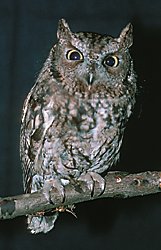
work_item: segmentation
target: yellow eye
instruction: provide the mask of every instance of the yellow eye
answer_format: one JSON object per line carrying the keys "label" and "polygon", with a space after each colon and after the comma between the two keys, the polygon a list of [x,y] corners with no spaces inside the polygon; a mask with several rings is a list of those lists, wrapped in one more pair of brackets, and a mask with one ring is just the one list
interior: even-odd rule
{"label": "yellow eye", "polygon": [[104,65],[106,66],[113,67],[117,67],[119,63],[119,58],[116,56],[109,55],[111,56],[107,56],[104,61]]}
{"label": "yellow eye", "polygon": [[74,50],[69,50],[66,55],[67,59],[70,60],[75,61],[79,61],[83,60],[83,56],[82,53],[77,50],[76,50],[72,49]]}

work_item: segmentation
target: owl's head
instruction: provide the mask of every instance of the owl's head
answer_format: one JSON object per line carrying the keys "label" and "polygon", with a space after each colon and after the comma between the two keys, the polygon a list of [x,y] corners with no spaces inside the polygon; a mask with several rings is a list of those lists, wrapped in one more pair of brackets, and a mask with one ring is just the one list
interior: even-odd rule
{"label": "owl's head", "polygon": [[116,88],[126,83],[130,77],[133,70],[132,60],[129,53],[129,48],[132,44],[133,40],[132,33],[132,25],[128,24],[120,33],[119,37],[115,38],[111,36],[103,35],[91,32],[81,32],[75,33],[71,31],[67,23],[64,19],[60,19],[58,26],[57,34],[58,42],[54,46],[52,50],[52,70],[55,79],[56,77],[59,83],[66,89],[75,92],[91,91],[95,89],[99,89],[99,90],[107,88]]}

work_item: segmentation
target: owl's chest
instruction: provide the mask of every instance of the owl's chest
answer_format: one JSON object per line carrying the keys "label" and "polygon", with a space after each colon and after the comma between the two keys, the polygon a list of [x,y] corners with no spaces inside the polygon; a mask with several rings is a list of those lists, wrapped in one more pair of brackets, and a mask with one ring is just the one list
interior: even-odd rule
{"label": "owl's chest", "polygon": [[110,104],[105,100],[101,100],[93,99],[91,100],[81,100],[80,102],[76,103],[69,103],[69,104],[66,110],[66,114],[64,126],[67,131],[69,131],[72,129],[73,132],[79,136],[87,139],[91,138],[96,139],[101,132],[108,127],[108,120],[111,116],[110,111]]}
{"label": "owl's chest", "polygon": [[[60,113],[59,126],[61,129],[59,137],[65,146],[68,150],[74,149],[78,151],[80,150],[84,155],[88,155],[91,159],[99,151],[103,144],[108,143],[116,132],[116,118],[113,112],[112,103],[104,99],[101,100],[95,99],[84,100],[76,104],[71,102],[66,108],[66,110],[62,110]],[[64,113],[66,114],[64,117]]]}
{"label": "owl's chest", "polygon": [[[103,106],[100,102],[101,101],[95,100],[81,100],[81,102],[77,103],[70,103],[66,108],[66,112],[65,110],[66,115],[64,125],[65,129],[70,132],[72,130],[75,134],[86,137],[87,138],[92,136],[93,135],[95,137],[99,129],[97,129],[98,127],[103,128],[107,127],[106,126],[107,114],[108,111],[107,106],[105,101]],[[60,112],[63,113],[65,112]]]}

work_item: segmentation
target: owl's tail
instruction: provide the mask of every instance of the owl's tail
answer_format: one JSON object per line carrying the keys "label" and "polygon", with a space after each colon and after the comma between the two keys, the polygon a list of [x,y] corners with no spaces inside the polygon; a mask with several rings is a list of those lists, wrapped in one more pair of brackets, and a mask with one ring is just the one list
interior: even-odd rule
{"label": "owl's tail", "polygon": [[31,232],[33,234],[42,233],[40,232],[46,233],[50,231],[54,226],[56,220],[58,216],[58,212],[56,212],[51,216],[35,216],[29,215],[27,219],[28,227],[28,228]]}

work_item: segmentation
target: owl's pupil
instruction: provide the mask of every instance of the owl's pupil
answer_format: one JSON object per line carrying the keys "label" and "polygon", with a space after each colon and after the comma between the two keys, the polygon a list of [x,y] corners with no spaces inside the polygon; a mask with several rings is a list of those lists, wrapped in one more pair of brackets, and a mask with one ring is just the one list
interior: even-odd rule
{"label": "owl's pupil", "polygon": [[106,60],[107,65],[109,66],[113,66],[115,63],[115,62],[114,58],[110,57]]}
{"label": "owl's pupil", "polygon": [[80,60],[80,54],[77,52],[72,52],[70,56],[70,60]]}

